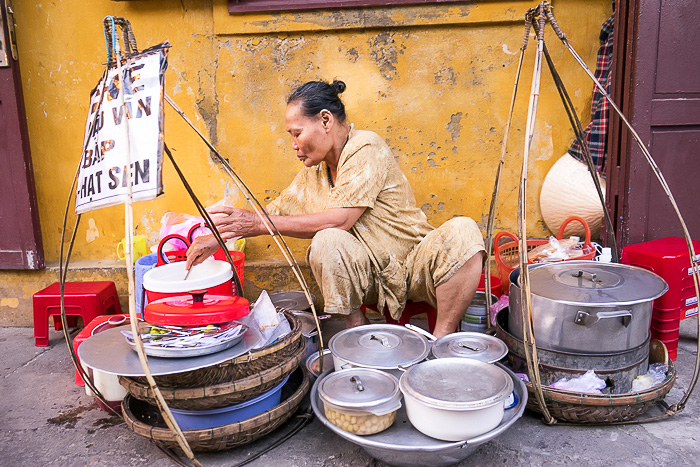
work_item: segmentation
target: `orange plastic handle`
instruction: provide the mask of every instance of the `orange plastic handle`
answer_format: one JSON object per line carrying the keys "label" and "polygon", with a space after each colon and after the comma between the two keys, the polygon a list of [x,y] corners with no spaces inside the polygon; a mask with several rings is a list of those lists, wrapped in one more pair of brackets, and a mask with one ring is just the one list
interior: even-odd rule
{"label": "orange plastic handle", "polygon": [[568,224],[573,221],[577,221],[583,225],[585,232],[585,236],[584,245],[588,246],[592,248],[591,239],[591,233],[590,228],[586,220],[578,216],[571,216],[564,221],[560,227],[557,237],[560,241],[563,237],[565,229]]}
{"label": "orange plastic handle", "polygon": [[493,241],[494,243],[494,251],[498,249],[500,241],[502,238],[507,237],[514,241],[517,243],[519,242],[519,238],[510,232],[506,231],[501,231],[496,234]]}

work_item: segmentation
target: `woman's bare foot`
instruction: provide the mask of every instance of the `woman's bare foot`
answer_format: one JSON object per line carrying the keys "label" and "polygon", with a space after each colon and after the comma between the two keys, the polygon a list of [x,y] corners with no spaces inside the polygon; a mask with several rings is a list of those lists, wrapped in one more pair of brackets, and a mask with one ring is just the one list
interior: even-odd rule
{"label": "woman's bare foot", "polygon": [[346,316],[346,328],[351,328],[371,323],[366,316],[360,309],[353,312]]}

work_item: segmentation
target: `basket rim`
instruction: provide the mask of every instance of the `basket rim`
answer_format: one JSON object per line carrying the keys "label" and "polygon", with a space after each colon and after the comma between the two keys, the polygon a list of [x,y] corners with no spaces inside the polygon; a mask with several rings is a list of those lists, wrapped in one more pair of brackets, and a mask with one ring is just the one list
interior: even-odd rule
{"label": "basket rim", "polygon": [[[565,404],[595,406],[620,406],[640,404],[662,399],[666,396],[673,386],[677,376],[675,366],[670,359],[668,363],[669,368],[665,379],[661,384],[640,392],[633,392],[621,394],[592,394],[580,393],[547,387],[541,387],[546,401],[551,401]],[[529,392],[535,391],[531,382],[524,382]]]}
{"label": "basket rim", "polygon": [[[269,410],[247,419],[229,424],[211,428],[202,429],[182,430],[183,434],[189,443],[203,442],[218,439],[225,436],[240,434],[269,424],[289,413],[293,412],[299,405],[310,387],[309,374],[299,367],[302,374],[302,382],[294,393],[288,398]],[[132,431],[140,435],[155,441],[176,442],[176,438],[169,428],[164,428],[152,426],[138,420],[131,411],[128,402],[132,395],[127,394],[122,402],[122,410],[127,427]]]}
{"label": "basket rim", "polygon": [[[212,385],[188,388],[159,388],[165,400],[189,400],[215,396],[221,396],[236,392],[253,389],[259,386],[279,379],[293,372],[295,368],[299,366],[306,352],[305,345],[299,345],[297,351],[283,362],[260,372],[237,380]],[[155,397],[149,385],[141,383],[125,376],[119,376],[119,383],[138,399],[146,398],[152,401]]]}
{"label": "basket rim", "polygon": [[302,331],[302,325],[301,320],[292,313],[285,310],[283,312],[288,320],[292,323],[292,330],[277,341],[257,349],[249,351],[244,354],[229,360],[220,363],[219,366],[249,362],[262,357],[273,353],[289,345],[301,337]]}

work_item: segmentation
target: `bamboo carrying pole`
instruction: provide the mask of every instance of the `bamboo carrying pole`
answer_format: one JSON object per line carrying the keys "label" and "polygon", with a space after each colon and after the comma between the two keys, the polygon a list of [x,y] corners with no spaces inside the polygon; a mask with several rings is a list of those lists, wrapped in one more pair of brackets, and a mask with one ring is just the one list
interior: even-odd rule
{"label": "bamboo carrying pole", "polygon": [[[546,22],[550,23],[557,35],[604,96],[619,116],[637,143],[669,199],[682,227],[688,249],[696,296],[700,302],[700,269],[694,265],[695,252],[688,229],[667,183],[654,159],[626,118],[603,87],[570,44],[556,22],[549,2],[543,1],[536,8],[530,9],[526,15],[526,37],[529,33],[530,25],[534,26],[538,39],[538,47],[534,67],[527,121],[519,195],[518,212],[518,220],[521,290],[521,307],[526,360],[536,397],[546,423],[551,424],[556,423],[547,410],[541,383],[535,338],[531,315],[530,287],[527,254],[526,219],[526,198],[528,158],[534,130],[543,53],[546,59],[577,137],[583,145],[588,165],[604,209],[609,230],[612,230],[611,223],[592,164],[587,146],[580,136],[581,128],[562,82],[554,67],[544,42],[544,29]],[[506,149],[507,137],[512,117],[513,102],[515,98],[521,69],[522,55],[516,75],[513,97],[506,127],[506,132],[489,214],[489,222],[487,228],[487,238],[490,246],[491,241],[493,218],[495,218],[496,201],[500,187],[500,175]],[[697,353],[694,371],[689,387],[679,402],[667,410],[665,414],[641,420],[637,419],[617,423],[639,423],[663,419],[681,412],[684,408],[697,383],[700,370],[700,357]],[[700,320],[698,326],[698,348],[700,348]],[[526,38],[522,49],[528,44]],[[489,277],[486,276],[487,290]]]}
{"label": "bamboo carrying pole", "polygon": [[528,44],[532,21],[529,11],[525,16],[525,29],[523,43],[521,47],[510,106],[505,128],[501,153],[497,169],[487,223],[486,240],[486,256],[484,280],[484,285],[487,315],[487,328],[491,331],[492,325],[490,317],[491,301],[491,257],[493,253],[493,233],[495,222],[495,216],[500,188],[501,182],[502,169],[504,165],[507,145],[517,94],[518,85],[524,59],[524,55]]}
{"label": "bamboo carrying pole", "polygon": [[[133,219],[131,173],[127,169],[127,198],[125,204],[125,259],[127,272],[129,295],[129,312],[131,329],[134,336],[137,354],[148,382],[155,395],[165,423],[175,435],[176,440],[189,460],[197,467],[202,467],[196,459],[187,441],[172,415],[150,371],[138,330],[136,313],[133,268]],[[64,334],[74,366],[87,385],[108,408],[108,402],[95,386],[91,377],[84,371],[75,354],[68,333],[64,299],[65,285],[70,257],[81,215],[77,216],[64,268],[63,255],[67,217],[71,199],[74,193],[79,171],[78,167],[68,197],[61,238],[59,273],[61,316]],[[124,90],[125,77],[123,71],[123,60],[116,35],[116,25],[122,27],[124,44],[127,51],[136,52],[136,44],[129,22],[123,18],[107,16],[104,21],[108,55],[108,67],[112,65],[117,67],[119,79],[122,84],[119,89],[117,98],[120,106],[125,107]],[[130,148],[128,125],[124,125],[127,161],[126,166],[130,166],[129,152]],[[96,123],[97,113],[95,114],[87,132],[83,146],[84,151]],[[101,98],[103,98],[106,84],[107,69],[103,75]]]}
{"label": "bamboo carrying pole", "polygon": [[[131,166],[130,151],[130,140],[128,120],[122,127],[125,134],[126,174],[127,195],[125,205],[125,259],[128,282],[129,306],[130,325],[133,336],[138,357],[149,385],[153,392],[164,420],[169,429],[174,433],[178,444],[190,461],[196,466],[202,466],[196,459],[177,422],[174,418],[151,373],[138,327],[138,318],[136,312],[134,271],[133,266],[133,207],[131,170],[127,168]],[[118,91],[118,104],[127,111],[124,94],[126,83],[126,77],[123,70],[123,58],[120,52],[118,39],[114,43],[114,51],[119,79],[122,84]]]}

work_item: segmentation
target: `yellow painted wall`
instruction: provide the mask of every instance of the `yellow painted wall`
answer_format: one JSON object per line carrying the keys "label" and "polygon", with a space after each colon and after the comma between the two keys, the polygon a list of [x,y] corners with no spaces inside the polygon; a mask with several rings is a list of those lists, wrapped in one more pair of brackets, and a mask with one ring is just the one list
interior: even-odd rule
{"label": "yellow painted wall", "polygon": [[[106,56],[101,20],[108,14],[130,19],[140,48],[170,40],[169,66],[166,76],[166,91],[229,160],[258,198],[269,201],[290,182],[300,167],[282,123],[286,97],[295,86],[311,79],[343,79],[348,86],[344,96],[350,123],[378,132],[394,150],[397,160],[414,187],[416,198],[434,226],[456,215],[468,215],[485,225],[523,34],[523,15],[536,1],[494,1],[266,14],[228,15],[225,0],[196,0],[88,1],[66,0],[58,2],[14,2],[17,40],[46,261],[57,261],[66,199],[80,156],[89,94],[102,73]],[[528,178],[528,235],[547,235],[538,207],[539,188],[548,169],[566,150],[573,136],[553,85],[545,70]],[[205,205],[227,196],[243,208],[246,204],[237,188],[210,160],[207,148],[172,109],[166,107],[166,141]],[[516,231],[517,197],[526,112],[536,46],[531,40],[522,74],[498,211],[497,228]],[[553,2],[557,20],[585,61],[594,69],[600,25],[611,13],[611,0],[563,0]],[[124,235],[122,206],[84,213],[77,234],[73,261],[116,260],[116,244]],[[147,235],[152,244],[157,242],[161,216],[168,211],[197,212],[168,161],[164,165],[165,196],[133,205],[138,232]],[[548,28],[548,46],[584,121],[588,120],[592,84]],[[247,261],[282,259],[280,254],[267,237],[248,242]],[[289,240],[296,256],[301,260],[307,241]]]}

